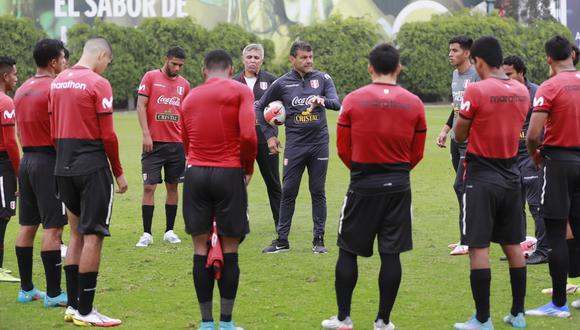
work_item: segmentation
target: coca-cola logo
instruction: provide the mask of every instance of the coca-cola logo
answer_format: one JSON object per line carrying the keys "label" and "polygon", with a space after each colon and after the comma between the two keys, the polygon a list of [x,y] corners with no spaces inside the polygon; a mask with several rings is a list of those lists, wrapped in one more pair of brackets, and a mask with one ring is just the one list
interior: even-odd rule
{"label": "coca-cola logo", "polygon": [[310,104],[312,99],[315,98],[315,95],[309,95],[311,96],[301,98],[299,97],[294,97],[292,101],[292,105],[293,107],[300,106],[308,105]]}
{"label": "coca-cola logo", "polygon": [[159,104],[170,105],[178,107],[180,106],[180,98],[176,96],[172,97],[166,97],[163,95],[162,95],[157,99],[157,103]]}

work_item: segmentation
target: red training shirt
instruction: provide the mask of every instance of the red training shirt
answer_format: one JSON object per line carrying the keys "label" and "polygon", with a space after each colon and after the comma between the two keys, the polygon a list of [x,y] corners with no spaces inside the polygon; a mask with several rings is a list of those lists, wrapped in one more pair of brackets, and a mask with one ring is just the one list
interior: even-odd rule
{"label": "red training shirt", "polygon": [[180,112],[181,104],[190,89],[188,81],[179,75],[173,79],[169,78],[163,71],[158,69],[147,72],[142,79],[139,87],[138,94],[148,98],[147,107],[147,121],[152,140],[158,142],[182,142],[182,136],[180,120]]}
{"label": "red training shirt", "polygon": [[32,147],[53,146],[53,141],[51,136],[48,100],[50,89],[53,77],[47,76],[30,77],[17,91],[14,98],[16,110],[16,120],[20,142],[23,148]]}
{"label": "red training shirt", "polygon": [[183,102],[182,109],[183,140],[188,165],[199,166],[233,168],[243,168],[246,174],[252,174],[257,151],[257,140],[255,126],[255,114],[253,108],[254,97],[251,90],[245,85],[233,80],[214,77],[209,79],[203,84],[191,90]]}
{"label": "red training shirt", "polygon": [[0,135],[0,152],[6,152],[12,164],[15,175],[18,175],[18,173],[20,158],[15,131],[15,108],[12,99],[0,90],[0,127],[2,131]]}

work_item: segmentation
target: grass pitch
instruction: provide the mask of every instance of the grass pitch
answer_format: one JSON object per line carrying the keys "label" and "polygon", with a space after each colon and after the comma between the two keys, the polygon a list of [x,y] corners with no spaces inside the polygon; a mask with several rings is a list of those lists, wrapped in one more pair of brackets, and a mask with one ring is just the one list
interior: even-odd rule
{"label": "grass pitch", "polygon": [[[305,330],[320,329],[320,321],[337,313],[334,290],[334,268],[339,249],[335,246],[339,211],[348,185],[348,172],[336,155],[335,138],[337,113],[328,111],[331,153],[326,189],[328,213],[326,242],[330,252],[324,256],[311,253],[312,225],[307,175],[303,178],[290,237],[291,252],[277,255],[263,255],[260,250],[276,237],[265,186],[257,169],[249,188],[251,233],[240,248],[241,279],[233,319],[246,330],[297,329]],[[185,233],[180,210],[176,224],[176,231],[183,241],[180,245],[169,245],[162,241],[164,226],[164,187],[158,186],[153,227],[154,244],[146,249],[134,246],[142,232],[140,203],[142,191],[140,168],[141,135],[136,112],[115,114],[115,125],[119,138],[122,162],[129,184],[129,191],[124,195],[116,195],[111,228],[112,236],[105,241],[95,304],[105,314],[122,320],[125,329],[171,329],[196,328],[200,320],[192,279],[192,243]],[[464,256],[450,257],[446,245],[457,241],[459,236],[457,203],[452,187],[454,176],[448,149],[440,149],[433,143],[449,113],[448,107],[427,107],[427,117],[429,126],[425,157],[412,174],[414,223],[413,227],[414,251],[402,254],[403,280],[391,318],[399,330],[451,329],[454,322],[465,321],[474,310],[470,289],[468,258]],[[73,327],[63,322],[63,309],[43,309],[41,301],[24,305],[16,302],[18,283],[0,283],[0,329],[60,329]],[[359,280],[353,296],[352,319],[357,329],[371,329],[378,307],[378,274],[380,259],[376,253],[372,258],[359,258]],[[507,263],[498,260],[502,253],[498,246],[493,246],[491,253],[492,265],[492,318],[497,329],[512,329],[501,322],[512,304]],[[527,308],[536,307],[549,301],[539,290],[550,286],[547,264],[528,267]],[[568,320],[527,317],[528,327],[532,329],[580,329],[580,312],[575,310]],[[13,246],[18,228],[17,219],[13,218],[8,226],[4,266],[18,273]],[[43,291],[45,284],[38,237],[34,252],[34,284]],[[219,320],[219,299],[217,285],[214,294],[214,317]],[[528,219],[528,232],[533,234],[533,220]]]}

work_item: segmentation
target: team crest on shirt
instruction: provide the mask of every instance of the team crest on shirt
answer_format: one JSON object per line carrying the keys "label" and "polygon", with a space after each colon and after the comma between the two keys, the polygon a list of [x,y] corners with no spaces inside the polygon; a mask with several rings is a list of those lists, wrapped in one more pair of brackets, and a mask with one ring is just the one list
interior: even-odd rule
{"label": "team crest on shirt", "polygon": [[268,82],[260,82],[260,89],[265,90],[268,88]]}
{"label": "team crest on shirt", "polygon": [[10,119],[14,118],[15,114],[15,110],[13,108],[11,111],[5,110],[3,114],[4,119]]}
{"label": "team crest on shirt", "polygon": [[310,86],[314,89],[318,88],[320,86],[319,81],[320,80],[315,79],[310,81]]}
{"label": "team crest on shirt", "polygon": [[177,91],[178,95],[183,96],[184,92],[184,87],[182,86],[177,86]]}

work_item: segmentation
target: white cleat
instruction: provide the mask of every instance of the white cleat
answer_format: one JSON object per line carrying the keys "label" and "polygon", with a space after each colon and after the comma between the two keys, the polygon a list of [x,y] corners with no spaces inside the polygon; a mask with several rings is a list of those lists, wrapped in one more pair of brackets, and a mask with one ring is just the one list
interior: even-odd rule
{"label": "white cleat", "polygon": [[73,321],[74,325],[81,326],[109,327],[117,326],[122,324],[122,320],[110,318],[104,315],[99,313],[94,307],[93,310],[89,314],[85,315],[81,315],[77,309],[73,317]]}
{"label": "white cleat", "polygon": [[390,322],[387,324],[386,325],[382,319],[378,319],[375,323],[374,321],[374,325],[373,329],[376,330],[395,330],[395,325],[391,322]]}
{"label": "white cleat", "polygon": [[457,245],[450,253],[450,255],[465,255],[469,254],[469,247],[465,245]]}
{"label": "white cleat", "polygon": [[322,321],[321,325],[324,329],[331,330],[352,330],[354,329],[353,324],[350,318],[351,317],[347,317],[342,321],[340,321],[337,316],[333,316],[328,319]]}
{"label": "white cleat", "polygon": [[571,306],[577,309],[580,309],[580,299],[576,300],[571,303]]}
{"label": "white cleat", "polygon": [[65,311],[64,316],[64,321],[67,322],[73,322],[73,318],[76,312],[76,311],[72,306],[68,306]]}
{"label": "white cleat", "polygon": [[171,231],[167,231],[164,235],[164,241],[165,241],[172,244],[176,244],[181,243],[181,241],[177,235],[175,234],[173,230],[169,230]]}
{"label": "white cleat", "polygon": [[138,247],[146,247],[152,244],[153,244],[153,238],[151,234],[147,233],[143,233],[138,242],[136,245]]}

